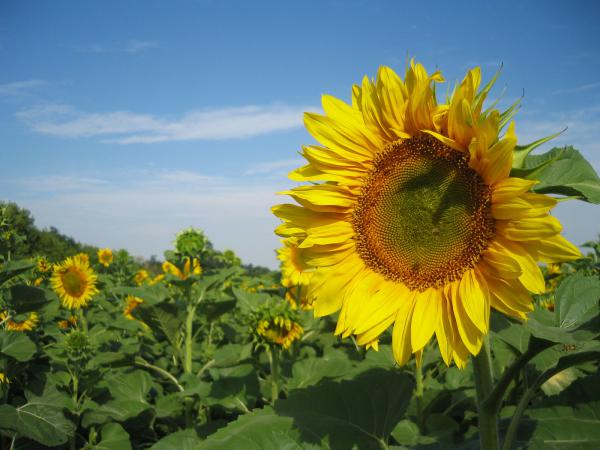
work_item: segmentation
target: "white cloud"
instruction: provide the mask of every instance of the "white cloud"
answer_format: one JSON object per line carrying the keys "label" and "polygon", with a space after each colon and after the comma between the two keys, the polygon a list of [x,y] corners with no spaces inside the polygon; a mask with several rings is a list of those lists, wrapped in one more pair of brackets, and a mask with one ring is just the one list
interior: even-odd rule
{"label": "white cloud", "polygon": [[36,79],[32,79],[30,80],[18,81],[2,84],[0,84],[0,96],[13,97],[19,97],[27,95],[31,93],[31,91],[38,88],[47,86],[49,84],[48,81]]}
{"label": "white cloud", "polygon": [[271,174],[274,172],[279,172],[283,170],[290,170],[293,168],[298,167],[305,164],[299,156],[298,158],[293,158],[282,160],[263,162],[252,165],[252,166],[243,173],[246,175]]}
{"label": "white cloud", "polygon": [[189,112],[178,118],[161,117],[156,115],[135,113],[127,111],[114,111],[102,113],[82,113],[63,105],[43,105],[38,107],[22,110],[16,116],[37,132],[60,137],[74,138],[87,137],[101,137],[104,142],[122,144],[147,144],[161,142],[195,140],[217,140],[246,138],[301,127],[303,111],[312,108],[281,105],[249,106],[209,109]]}
{"label": "white cloud", "polygon": [[93,44],[72,46],[71,48],[76,51],[82,53],[137,53],[150,49],[159,47],[159,43],[155,41],[148,41],[133,39],[128,40],[128,41],[111,45]]}
{"label": "white cloud", "polygon": [[3,180],[3,184],[12,184],[17,195],[9,199],[30,210],[39,227],[55,226],[62,232],[82,242],[114,248],[127,248],[132,254],[148,257],[153,254],[161,256],[163,251],[171,247],[175,234],[182,229],[191,226],[200,227],[205,231],[217,249],[231,248],[246,262],[275,268],[278,264],[274,252],[279,245],[279,240],[273,231],[280,221],[270,211],[271,206],[285,200],[275,194],[290,184],[284,178],[277,182],[254,184],[246,179],[242,185],[241,177],[223,178],[213,177],[190,171],[156,169],[114,174],[112,179],[63,175],[21,179]]}
{"label": "white cloud", "polygon": [[600,89],[600,82],[593,82],[595,83],[591,83],[571,88],[563,89],[561,89],[551,92],[552,95],[569,94],[577,93],[595,89]]}

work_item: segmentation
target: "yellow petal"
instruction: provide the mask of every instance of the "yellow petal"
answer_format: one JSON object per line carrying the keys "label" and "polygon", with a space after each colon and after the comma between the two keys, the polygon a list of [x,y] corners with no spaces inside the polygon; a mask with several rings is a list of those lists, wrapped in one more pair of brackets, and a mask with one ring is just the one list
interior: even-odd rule
{"label": "yellow petal", "polygon": [[562,231],[562,226],[558,220],[552,216],[548,215],[543,217],[533,218],[524,218],[519,220],[507,221],[496,221],[496,230],[501,233],[504,237],[511,240],[522,241],[539,240],[553,237]]}
{"label": "yellow petal", "polygon": [[458,333],[461,338],[456,341],[461,341],[468,350],[471,353],[475,355],[479,352],[482,344],[482,333],[473,323],[470,317],[465,310],[461,296],[460,283],[459,281],[451,283],[450,287],[451,293],[449,294],[452,302],[452,308],[457,326]]}
{"label": "yellow petal", "polygon": [[472,323],[483,333],[487,333],[489,325],[489,321],[487,317],[489,313],[489,294],[485,281],[477,277],[475,270],[472,269],[465,272],[460,282],[460,292],[461,302]]}
{"label": "yellow petal", "polygon": [[411,329],[412,313],[414,305],[414,296],[411,300],[401,305],[396,315],[392,336],[392,347],[395,360],[401,366],[407,362],[412,354],[411,337]]}
{"label": "yellow petal", "polygon": [[557,205],[557,200],[551,197],[542,194],[524,193],[519,196],[503,199],[496,196],[492,195],[492,204],[491,211],[494,218],[503,220],[538,217],[546,214]]}
{"label": "yellow petal", "polygon": [[426,345],[434,333],[439,319],[441,298],[438,289],[434,288],[430,288],[425,291],[415,296],[415,305],[412,317],[411,332],[411,344],[413,352],[418,351]]}
{"label": "yellow petal", "polygon": [[534,259],[526,249],[527,247],[522,246],[516,242],[506,239],[497,234],[496,239],[497,243],[503,247],[519,264],[522,270],[522,273],[519,279],[528,290],[537,294],[541,294],[545,292],[545,283],[542,272]]}
{"label": "yellow petal", "polygon": [[512,167],[512,163],[514,148],[517,142],[517,139],[514,130],[514,122],[511,122],[504,138],[492,146],[487,153],[488,163],[485,167],[483,177],[486,183],[490,185],[508,177]]}
{"label": "yellow petal", "polygon": [[560,235],[556,235],[551,238],[534,241],[527,243],[527,248],[535,252],[540,261],[547,263],[561,262],[575,260],[583,257],[580,251],[577,247]]}

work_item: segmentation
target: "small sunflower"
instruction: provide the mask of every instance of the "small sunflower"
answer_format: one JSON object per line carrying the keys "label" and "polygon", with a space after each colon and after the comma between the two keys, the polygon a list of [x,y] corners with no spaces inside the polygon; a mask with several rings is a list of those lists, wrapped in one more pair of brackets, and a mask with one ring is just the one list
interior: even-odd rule
{"label": "small sunflower", "polygon": [[105,267],[108,267],[113,261],[113,253],[111,249],[109,248],[102,248],[104,249],[99,249],[97,253],[99,262]]}
{"label": "small sunflower", "polygon": [[70,315],[67,319],[61,320],[57,323],[59,328],[65,330],[75,327],[77,324],[77,317],[73,315]]}
{"label": "small sunflower", "polygon": [[52,266],[49,262],[45,257],[39,257],[37,261],[36,268],[39,273],[46,273],[52,270]]}
{"label": "small sunflower", "polygon": [[142,303],[143,303],[143,299],[136,297],[132,295],[128,295],[126,298],[126,302],[127,302],[125,309],[124,308],[123,314],[127,319],[132,320],[137,320],[137,318],[132,315],[132,311],[136,308]]}
{"label": "small sunflower", "polygon": [[170,274],[179,278],[182,280],[186,280],[189,276],[194,275],[202,275],[202,270],[200,262],[197,258],[190,259],[190,257],[185,257],[183,267],[181,269],[170,261],[165,261],[162,266],[163,272],[166,274]]}
{"label": "small sunflower", "polygon": [[31,331],[35,328],[39,321],[38,314],[35,312],[30,312],[26,319],[21,321],[17,321],[10,318],[7,311],[2,311],[0,314],[0,322],[4,322],[7,330],[12,331],[16,331],[20,332]]}
{"label": "small sunflower", "polygon": [[145,269],[141,269],[136,272],[136,273],[134,277],[134,281],[136,285],[140,286],[141,285],[147,280],[149,279],[149,273]]}
{"label": "small sunflower", "polygon": [[256,328],[256,333],[270,343],[278,345],[286,349],[290,347],[293,342],[301,337],[303,333],[303,329],[300,324],[284,316],[276,316],[266,320],[264,319],[259,322]]}
{"label": "small sunflower", "polygon": [[6,374],[2,372],[0,372],[0,384],[9,384],[10,382],[10,381]]}
{"label": "small sunflower", "polygon": [[330,96],[323,96],[324,115],[305,113],[305,126],[321,145],[304,146],[303,155],[309,163],[289,174],[292,180],[312,183],[283,192],[299,203],[279,205],[272,209],[283,221],[276,232],[284,238],[298,238],[298,259],[313,271],[307,291],[317,317],[340,311],[336,334],[346,337],[354,334],[359,345],[372,343],[393,324],[392,343],[395,359],[401,365],[424,348],[435,334],[444,361],[464,367],[470,354],[476,355],[489,328],[490,307],[522,320],[533,307],[531,293],[545,292],[544,278],[536,261],[549,263],[581,258],[579,250],[560,235],[561,223],[548,213],[557,203],[557,199],[530,191],[537,182],[510,176],[517,138],[513,121],[516,105],[501,113],[493,107],[484,110],[483,105],[495,79],[481,88],[480,68],[471,69],[444,104],[437,102],[435,84],[445,81],[439,71],[429,75],[424,67],[411,61],[403,80],[392,69],[382,66],[375,81],[365,77],[361,86],[353,86],[351,105]]}
{"label": "small sunflower", "polygon": [[89,261],[80,254],[75,256],[66,258],[62,263],[55,266],[51,282],[52,287],[59,296],[63,306],[69,309],[78,309],[86,306],[92,297],[99,292],[96,286],[97,277],[89,266]]}

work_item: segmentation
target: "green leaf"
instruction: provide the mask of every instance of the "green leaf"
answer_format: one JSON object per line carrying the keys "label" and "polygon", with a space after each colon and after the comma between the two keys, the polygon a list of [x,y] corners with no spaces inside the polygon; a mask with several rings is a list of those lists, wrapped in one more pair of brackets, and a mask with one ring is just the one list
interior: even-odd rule
{"label": "green leaf", "polygon": [[120,424],[114,423],[108,423],[102,427],[100,434],[101,436],[101,441],[95,445],[91,446],[91,450],[131,450],[132,448],[129,435]]}
{"label": "green leaf", "polygon": [[521,423],[519,430],[518,439],[523,448],[538,450],[556,449],[589,450],[600,448],[600,374],[596,374],[576,380],[566,389],[556,396],[546,398],[539,407],[529,409],[525,412],[529,419]]}
{"label": "green leaf", "polygon": [[325,381],[317,386],[292,392],[288,399],[276,401],[274,408],[267,408],[244,415],[209,437],[199,446],[198,450],[210,450],[242,448],[246,450],[278,450],[283,448],[296,449],[381,449],[396,425],[404,415],[408,406],[414,386],[412,379],[405,374],[397,371],[375,369],[365,373],[354,379],[339,382]]}
{"label": "green leaf", "polygon": [[556,291],[555,312],[555,325],[567,329],[575,329],[591,319],[600,312],[599,304],[600,296],[600,279],[594,276],[584,276],[581,272],[563,279]]}
{"label": "green leaf", "polygon": [[533,189],[536,193],[555,194],[569,196],[575,196],[592,203],[600,204],[600,179],[591,165],[574,147],[569,146],[561,148],[555,148],[543,154],[526,156],[522,168],[512,170],[511,176],[541,181]]}
{"label": "green leaf", "polygon": [[18,314],[27,313],[32,311],[36,311],[43,307],[49,301],[44,290],[36,287],[23,285],[11,286],[9,293],[8,300],[12,309]]}
{"label": "green leaf", "polygon": [[52,447],[66,443],[76,430],[74,424],[65,417],[62,411],[69,399],[50,386],[46,386],[42,395],[38,396],[29,391],[25,392],[28,402],[13,410],[7,405],[0,406],[0,415],[9,417],[13,424],[10,428],[17,432],[21,436],[26,437],[46,446]]}
{"label": "green leaf", "polygon": [[36,351],[36,347],[33,341],[25,334],[20,332],[0,330],[0,354],[4,354],[22,362],[30,360]]}
{"label": "green leaf", "polygon": [[161,283],[154,285],[148,285],[136,287],[126,286],[119,286],[112,289],[111,292],[116,295],[124,296],[129,295],[143,299],[146,304],[152,305],[163,302],[169,296],[168,289]]}
{"label": "green leaf", "polygon": [[154,332],[160,329],[174,348],[177,350],[181,326],[184,322],[184,316],[185,312],[175,304],[169,303],[162,303],[154,305],[147,305],[142,303],[135,309],[138,315],[150,328]]}
{"label": "green leaf", "polygon": [[149,450],[171,450],[175,449],[180,450],[196,450],[201,441],[194,429],[185,429],[171,434],[163,438],[154,444]]}
{"label": "green leaf", "polygon": [[497,337],[511,346],[520,353],[524,353],[527,349],[531,335],[525,327],[520,323],[508,318],[502,314],[493,312],[491,316],[491,323],[490,327]]}
{"label": "green leaf", "polygon": [[232,409],[238,411],[248,412],[255,402],[259,392],[259,385],[255,369],[252,364],[241,364],[241,365],[218,369],[211,369],[210,372],[214,380],[211,386],[210,394],[202,400],[204,404],[211,405],[219,405],[227,409]]}
{"label": "green leaf", "polygon": [[295,362],[292,367],[292,377],[287,384],[288,389],[299,389],[316,384],[325,378],[340,378],[347,374],[352,368],[352,364],[346,352],[338,349],[329,349],[322,357],[314,357],[308,358]]}
{"label": "green leaf", "polygon": [[12,261],[9,261],[2,265],[0,269],[0,285],[12,278],[21,274],[29,270],[35,266],[35,264],[29,261],[25,260],[16,260]]}
{"label": "green leaf", "polygon": [[552,342],[567,344],[579,344],[588,342],[596,337],[600,332],[600,330],[587,330],[582,328],[574,330],[554,326],[555,321],[554,314],[546,310],[537,309],[528,315],[528,321],[524,324],[534,337]]}

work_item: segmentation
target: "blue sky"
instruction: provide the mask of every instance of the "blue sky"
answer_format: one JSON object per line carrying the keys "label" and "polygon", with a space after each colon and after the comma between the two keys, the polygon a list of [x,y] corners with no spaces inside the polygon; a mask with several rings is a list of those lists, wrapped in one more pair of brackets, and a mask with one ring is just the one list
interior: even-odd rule
{"label": "blue sky", "polygon": [[[274,193],[290,186],[285,174],[301,162],[296,151],[314,141],[302,127],[302,111],[320,111],[320,95],[327,93],[348,100],[351,86],[365,75],[374,76],[379,65],[388,65],[402,73],[408,57],[414,57],[430,70],[441,69],[450,87],[471,66],[480,65],[487,80],[504,63],[496,95],[503,94],[501,105],[508,105],[525,93],[517,121],[518,140],[524,143],[569,127],[554,145],[574,144],[599,170],[600,155],[600,2],[572,1],[439,2],[369,1],[228,1],[61,1],[43,2],[2,0],[0,6],[0,155],[3,169],[0,181],[0,199],[15,201],[31,210],[39,226],[53,226],[83,242],[103,246],[128,248],[136,256],[162,255],[178,230],[190,226],[202,227],[218,249],[232,248],[247,262],[276,267],[274,249],[279,243],[272,231],[277,222],[268,209],[280,200]],[[561,203],[557,212],[565,227],[565,235],[577,243],[594,238],[600,230],[600,208],[578,202]]]}

